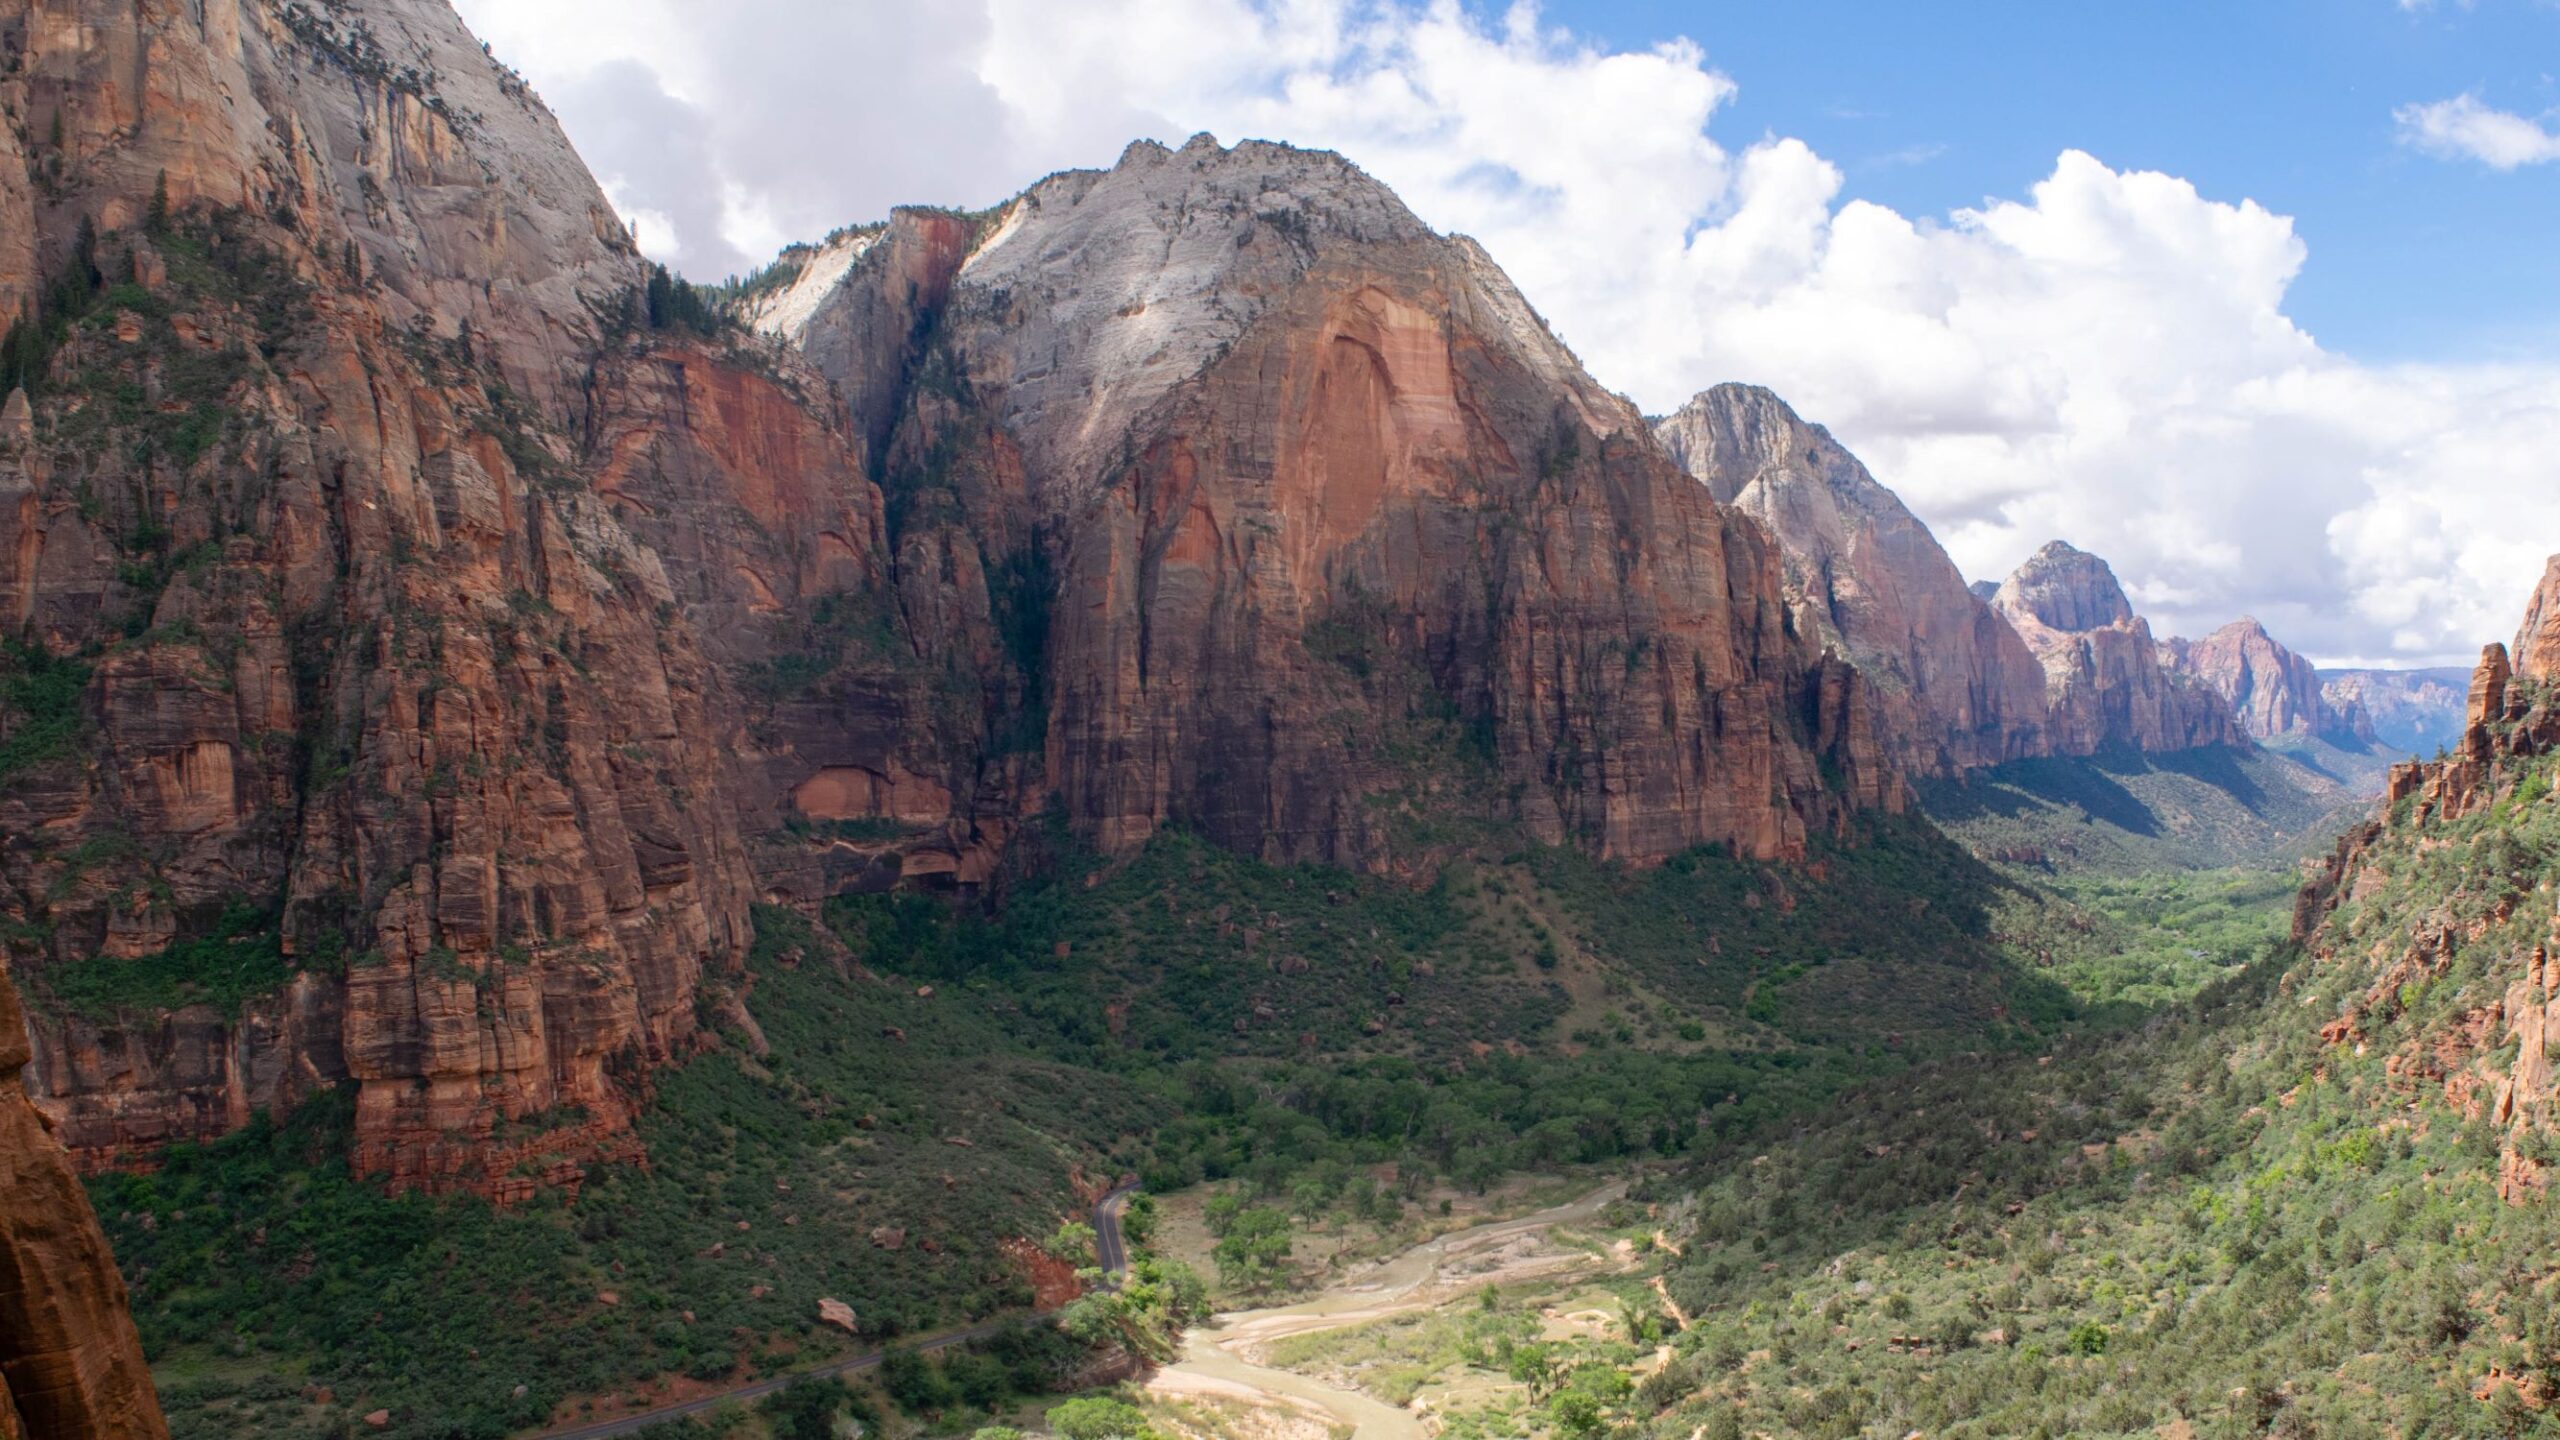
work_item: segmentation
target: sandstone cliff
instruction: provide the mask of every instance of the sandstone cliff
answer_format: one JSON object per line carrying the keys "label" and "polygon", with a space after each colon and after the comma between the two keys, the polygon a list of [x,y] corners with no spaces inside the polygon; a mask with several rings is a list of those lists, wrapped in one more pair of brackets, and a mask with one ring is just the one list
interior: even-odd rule
{"label": "sandstone cliff", "polygon": [[751,890],[740,816],[756,807],[726,676],[700,625],[885,581],[877,501],[838,426],[797,399],[816,377],[654,324],[647,272],[545,109],[437,4],[42,3],[0,18],[0,100],[64,139],[25,157],[0,233],[37,236],[43,293],[6,296],[41,342],[0,422],[0,615],[14,637],[0,814],[11,947],[39,1012],[33,1086],[76,1156],[96,1164],[222,1131],[327,1084],[358,1084],[357,1163],[396,1182],[515,1192],[616,1152],[647,1068],[688,1046],[702,977],[737,953]]}
{"label": "sandstone cliff", "polygon": [[1673,458],[1717,497],[1758,518],[1781,545],[1787,597],[1800,629],[1851,661],[1873,683],[1879,730],[1908,769],[1942,774],[2048,752],[2044,671],[2015,630],[1970,587],[1924,525],[1825,431],[1802,420],[1775,395],[1758,387],[1723,385],[1701,393],[1653,429]]}
{"label": "sandstone cliff", "polygon": [[2175,637],[2163,643],[2164,658],[2175,672],[2198,680],[2229,700],[2248,734],[2261,740],[2303,735],[2348,744],[2370,743],[2375,737],[2372,720],[2353,695],[2327,696],[2314,665],[2276,641],[2254,618],[2243,618],[2219,629],[2200,642]]}
{"label": "sandstone cliff", "polygon": [[2146,622],[2136,615],[2109,567],[2100,559],[2057,540],[2041,549],[2004,583],[1993,601],[2044,665],[2056,754],[2085,754],[2112,747],[2157,751],[2249,743],[2233,708],[2219,693],[2164,666]]}
{"label": "sandstone cliff", "polygon": [[2346,669],[2321,671],[2323,697],[2336,711],[2360,711],[2369,720],[2377,743],[2405,754],[2431,754],[2459,737],[2465,722],[2464,710],[2469,671],[2444,667],[2406,670]]}
{"label": "sandstone cliff", "polygon": [[2514,643],[2513,658],[2516,673],[2529,679],[2546,680],[2560,675],[2560,554],[2552,556],[2529,604]]}
{"label": "sandstone cliff", "polygon": [[1626,403],[1595,385],[1474,245],[1435,235],[1344,161],[1271,146],[1134,146],[1114,170],[1055,176],[992,217],[915,210],[795,253],[763,281],[756,337],[641,260],[539,101],[433,0],[46,2],[0,13],[0,104],[62,142],[0,150],[0,302],[17,311],[0,445],[0,930],[36,1011],[31,1090],[82,1164],[120,1163],[353,1083],[358,1166],[397,1183],[516,1197],[621,1154],[652,1069],[687,1052],[745,940],[750,897],[992,881],[1012,835],[1054,803],[1086,841],[1116,851],[1180,823],[1249,854],[1407,865],[1453,815],[1643,862],[1704,841],[1781,857],[1860,807],[1903,803],[1866,680],[1792,628],[1773,541],[1676,472]]}
{"label": "sandstone cliff", "polygon": [[126,1288],[78,1178],[46,1122],[25,1096],[18,1074],[31,1057],[15,987],[0,973],[0,1440],[164,1440],[168,1433],[127,1303]]}
{"label": "sandstone cliff", "polygon": [[[871,448],[901,561],[913,550],[958,575],[1054,573],[1057,599],[1037,661],[1039,771],[1076,825],[1113,849],[1180,822],[1254,854],[1376,866],[1401,823],[1436,806],[1486,802],[1539,837],[1644,861],[1705,840],[1783,856],[1856,804],[1899,804],[1900,784],[1874,742],[1869,686],[1790,633],[1776,548],[1759,527],[1681,479],[1625,402],[1595,385],[1476,246],[1430,233],[1391,194],[1338,157],[1253,142],[1225,149],[1203,135],[1178,150],[1139,143],[1111,171],[1055,175],[988,218],[912,210],[786,259],[799,269],[757,316],[830,376]],[[1432,715],[1447,717],[1437,777],[1406,741]]]}

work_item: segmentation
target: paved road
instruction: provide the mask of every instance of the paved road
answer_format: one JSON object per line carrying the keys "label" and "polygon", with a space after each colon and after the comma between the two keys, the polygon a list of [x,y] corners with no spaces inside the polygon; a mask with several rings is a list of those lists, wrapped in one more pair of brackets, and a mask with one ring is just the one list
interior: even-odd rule
{"label": "paved road", "polygon": [[[888,1352],[877,1351],[844,1358],[807,1370],[738,1386],[713,1395],[566,1429],[544,1432],[538,1440],[598,1440],[627,1435],[649,1426],[708,1411],[723,1404],[750,1401],[776,1393],[797,1379],[854,1373],[877,1367]],[[1092,1211],[1098,1263],[1105,1273],[1104,1284],[1114,1286],[1128,1265],[1121,1221],[1128,1199],[1139,1188],[1135,1180],[1126,1180],[1101,1198]],[[901,1347],[920,1352],[934,1352],[990,1337],[1023,1316],[980,1323]],[[1033,1319],[1055,1312],[1036,1311]]]}

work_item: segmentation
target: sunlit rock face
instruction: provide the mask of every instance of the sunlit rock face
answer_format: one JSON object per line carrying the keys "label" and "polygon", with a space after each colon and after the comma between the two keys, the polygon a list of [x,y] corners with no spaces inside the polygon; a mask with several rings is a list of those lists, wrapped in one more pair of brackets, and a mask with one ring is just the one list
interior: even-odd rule
{"label": "sunlit rock face", "polygon": [[1775,395],[1755,386],[1723,385],[1701,393],[1653,428],[1672,457],[1716,496],[1759,519],[1781,544],[1786,594],[1799,630],[1853,662],[1870,683],[1879,734],[1896,759],[1916,773],[1945,773],[2049,753],[2044,670],[2010,624],[1971,588],[1923,523],[1824,430],[1802,420]]}
{"label": "sunlit rock face", "polygon": [[[1682,479],[1626,403],[1595,385],[1475,245],[1430,233],[1385,189],[1334,155],[1198,138],[1179,149],[1136,144],[1111,171],[1056,175],[987,218],[915,210],[789,257],[799,274],[764,301],[758,324],[800,347],[839,389],[851,424],[868,434],[900,549],[964,558],[954,573],[1021,573],[1028,551],[1057,576],[1044,653],[1041,777],[1074,823],[1108,848],[1136,844],[1165,823],[1189,824],[1249,853],[1375,866],[1389,861],[1386,796],[1409,779],[1376,725],[1381,669],[1407,675],[1479,736],[1507,812],[1538,835],[1641,861],[1708,840],[1782,856],[1859,804],[1898,804],[1901,790],[1875,738],[1871,688],[1790,631],[1777,549],[1763,528]],[[1310,650],[1311,633],[1360,650],[1355,666]]]}
{"label": "sunlit rock face", "polygon": [[[59,146],[0,137],[0,310],[19,309],[77,263],[76,315],[30,387],[0,402],[0,618],[60,682],[58,712],[0,715],[0,734],[56,725],[0,783],[0,887],[12,962],[35,1003],[30,1089],[79,1164],[127,1164],[353,1084],[356,1165],[395,1184],[518,1198],[621,1156],[654,1072],[692,1051],[705,1008],[730,1003],[754,899],[806,904],[846,888],[987,886],[1030,817],[1052,812],[1105,852],[1185,824],[1245,853],[1388,869],[1420,861],[1414,817],[1453,810],[1640,862],[1708,841],[1771,857],[1904,794],[1865,678],[1791,625],[1777,544],[1678,472],[1627,405],[1594,384],[1475,245],[1437,235],[1340,158],[1263,145],[1134,146],[1111,171],[1058,175],[991,216],[913,210],[796,253],[744,334],[683,323],[540,100],[428,0],[287,6],[51,1],[0,17],[0,102],[62,121]],[[79,967],[163,957],[201,966],[109,1003],[77,1002]]]}

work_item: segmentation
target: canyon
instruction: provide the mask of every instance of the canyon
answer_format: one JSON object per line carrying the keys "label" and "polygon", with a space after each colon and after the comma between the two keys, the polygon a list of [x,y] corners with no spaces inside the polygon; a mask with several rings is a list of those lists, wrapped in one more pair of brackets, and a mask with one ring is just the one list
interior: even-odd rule
{"label": "canyon", "polygon": [[1339,157],[1259,144],[1134,145],[1114,169],[1057,175],[991,216],[908,210],[805,255],[741,334],[642,258],[538,98],[429,0],[319,6],[43,4],[8,25],[0,103],[62,131],[60,150],[6,155],[7,233],[35,243],[0,273],[34,363],[0,415],[0,596],[18,636],[0,805],[11,961],[33,1001],[33,1093],[83,1166],[126,1164],[354,1085],[354,1163],[392,1185],[520,1200],[622,1158],[652,1075],[698,1045],[702,1015],[733,1013],[749,903],[894,887],[976,891],[999,884],[1013,837],[1054,807],[1077,842],[1111,855],[1177,825],[1257,857],[1409,872],[1431,852],[1407,838],[1456,813],[1640,865],[1704,843],[1778,859],[1908,795],[1875,730],[1873,685],[1790,627],[1778,544],[1677,470],[1627,403],[1596,386],[1479,249],[1436,234]]}
{"label": "canyon", "polygon": [[[0,157],[13,251],[0,297],[43,353],[0,411],[0,602],[22,641],[17,763],[0,780],[11,954],[36,1003],[34,1091],[82,1165],[124,1164],[353,1083],[358,1165],[394,1184],[520,1200],[622,1158],[652,1074],[697,1046],[702,1015],[734,1014],[749,905],[900,888],[990,893],[1042,816],[1107,856],[1175,826],[1260,859],[1418,876],[1453,819],[1641,866],[1704,844],[1771,859],[1910,803],[1909,781],[2023,758],[2250,744],[2231,703],[2155,649],[2103,562],[2057,544],[1986,599],[1857,460],[1763,389],[1719,386],[1656,425],[1590,378],[1480,247],[1437,233],[1340,156],[1263,143],[1133,144],[1110,170],[1061,172],[986,214],[911,208],[788,252],[722,299],[648,264],[538,98],[433,0],[123,9],[52,0],[0,33],[17,56],[0,99],[61,129],[60,150]],[[2329,713],[2288,667],[2258,726]],[[227,955],[257,977],[208,991],[191,968]]]}

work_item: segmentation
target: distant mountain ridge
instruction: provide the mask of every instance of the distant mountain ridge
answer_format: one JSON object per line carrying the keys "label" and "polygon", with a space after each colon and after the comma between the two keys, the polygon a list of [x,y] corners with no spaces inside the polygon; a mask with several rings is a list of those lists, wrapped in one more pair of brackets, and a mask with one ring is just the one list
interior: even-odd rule
{"label": "distant mountain ridge", "polygon": [[2249,735],[2262,740],[2299,736],[2355,745],[2371,744],[2375,738],[2373,722],[2358,696],[2326,694],[2315,666],[2270,636],[2254,617],[2246,617],[2220,628],[2200,642],[2174,638],[2162,643],[2171,667],[2212,687],[2233,705]]}
{"label": "distant mountain ridge", "polygon": [[1821,427],[1806,422],[1766,388],[1727,384],[1703,392],[1652,427],[1667,453],[1717,497],[1759,518],[1784,550],[1786,596],[1798,627],[1871,677],[1877,729],[1886,746],[1916,775],[1946,775],[2022,759],[2089,755],[2109,748],[2160,754],[2203,746],[2246,746],[2250,736],[2232,696],[2162,658],[2105,561],[2057,541],[2033,557],[2004,585],[1967,582],[1922,521]]}
{"label": "distant mountain ridge", "polygon": [[2324,699],[2334,708],[2352,707],[2366,715],[2379,746],[2406,755],[2431,755],[2460,735],[2470,672],[2455,666],[2411,669],[2325,668],[2318,671]]}

